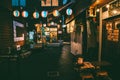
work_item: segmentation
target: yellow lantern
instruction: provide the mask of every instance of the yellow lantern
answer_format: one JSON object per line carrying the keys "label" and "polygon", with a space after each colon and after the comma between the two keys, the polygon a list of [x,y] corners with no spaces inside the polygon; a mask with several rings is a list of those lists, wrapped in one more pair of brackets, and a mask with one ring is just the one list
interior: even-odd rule
{"label": "yellow lantern", "polygon": [[34,12],[33,15],[33,17],[37,19],[38,17],[39,19],[39,12]]}
{"label": "yellow lantern", "polygon": [[53,12],[53,16],[55,16],[56,17],[60,15],[60,14],[58,10],[54,10]]}

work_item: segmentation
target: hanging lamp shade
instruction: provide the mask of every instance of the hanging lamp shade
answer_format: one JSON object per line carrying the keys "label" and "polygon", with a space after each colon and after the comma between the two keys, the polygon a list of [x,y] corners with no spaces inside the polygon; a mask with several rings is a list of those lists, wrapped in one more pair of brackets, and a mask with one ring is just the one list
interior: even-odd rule
{"label": "hanging lamp shade", "polygon": [[23,11],[22,14],[23,17],[26,18],[27,18],[29,14],[28,13],[27,11]]}
{"label": "hanging lamp shade", "polygon": [[55,16],[56,17],[60,15],[60,14],[58,10],[54,10],[53,12],[53,16]]}
{"label": "hanging lamp shade", "polygon": [[73,12],[71,8],[68,8],[66,11],[67,16],[68,15],[72,15],[72,11]]}
{"label": "hanging lamp shade", "polygon": [[39,19],[39,12],[34,11],[36,12],[33,13],[33,17],[37,19],[38,17]]}
{"label": "hanging lamp shade", "polygon": [[48,13],[47,11],[42,11],[41,14],[42,17],[45,18],[47,17]]}
{"label": "hanging lamp shade", "polygon": [[20,12],[18,10],[14,10],[16,11],[13,11],[13,15],[16,17],[19,17],[20,16]]}

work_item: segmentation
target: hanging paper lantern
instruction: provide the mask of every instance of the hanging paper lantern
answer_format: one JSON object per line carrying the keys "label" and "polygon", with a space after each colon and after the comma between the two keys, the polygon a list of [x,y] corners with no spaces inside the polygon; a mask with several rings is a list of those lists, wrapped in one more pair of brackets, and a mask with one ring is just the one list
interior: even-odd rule
{"label": "hanging paper lantern", "polygon": [[53,12],[53,16],[55,16],[56,17],[60,15],[60,14],[58,10],[54,10]]}
{"label": "hanging paper lantern", "polygon": [[23,11],[22,14],[23,17],[26,18],[28,17],[28,12],[27,11]]}
{"label": "hanging paper lantern", "polygon": [[38,17],[39,19],[39,12],[34,12],[33,15],[33,17],[37,19]]}
{"label": "hanging paper lantern", "polygon": [[63,0],[63,4],[64,6],[67,2],[67,0]]}
{"label": "hanging paper lantern", "polygon": [[42,17],[45,18],[47,17],[48,12],[46,11],[42,11],[41,14]]}
{"label": "hanging paper lantern", "polygon": [[67,15],[71,15],[72,13],[72,9],[68,8],[66,11],[66,13]]}
{"label": "hanging paper lantern", "polygon": [[13,15],[16,17],[19,17],[20,16],[20,12],[18,10],[14,10],[16,11],[13,11]]}

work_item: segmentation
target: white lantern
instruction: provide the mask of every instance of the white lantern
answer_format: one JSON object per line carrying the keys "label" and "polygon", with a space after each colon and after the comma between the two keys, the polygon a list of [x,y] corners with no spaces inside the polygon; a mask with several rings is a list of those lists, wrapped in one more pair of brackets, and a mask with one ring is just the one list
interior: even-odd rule
{"label": "white lantern", "polygon": [[34,12],[33,15],[33,17],[37,19],[38,17],[39,19],[39,12]]}
{"label": "white lantern", "polygon": [[20,16],[20,12],[18,10],[14,10],[16,11],[13,11],[13,15],[16,17],[19,17]]}
{"label": "white lantern", "polygon": [[66,11],[66,13],[67,15],[71,15],[72,13],[72,9],[68,8]]}
{"label": "white lantern", "polygon": [[48,13],[47,11],[42,11],[41,14],[42,17],[45,18],[47,17]]}

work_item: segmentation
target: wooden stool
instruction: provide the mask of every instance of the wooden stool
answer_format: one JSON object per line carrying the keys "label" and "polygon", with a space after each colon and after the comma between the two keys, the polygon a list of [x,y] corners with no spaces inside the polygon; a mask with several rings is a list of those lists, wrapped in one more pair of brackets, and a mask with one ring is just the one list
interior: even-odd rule
{"label": "wooden stool", "polygon": [[100,71],[96,73],[96,79],[99,80],[111,80],[111,78],[109,76],[107,71]]}
{"label": "wooden stool", "polygon": [[82,73],[81,72],[81,76],[80,74],[82,80],[89,79],[94,79],[93,75],[90,73],[84,73],[86,74]]}
{"label": "wooden stool", "polygon": [[108,73],[105,71],[99,71],[98,73],[97,71],[97,76],[108,76]]}

